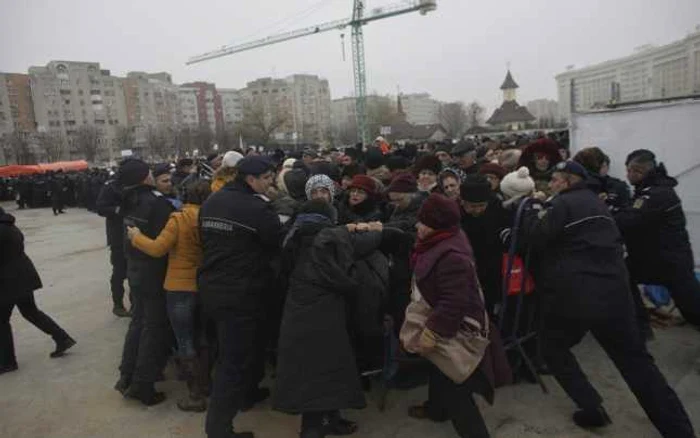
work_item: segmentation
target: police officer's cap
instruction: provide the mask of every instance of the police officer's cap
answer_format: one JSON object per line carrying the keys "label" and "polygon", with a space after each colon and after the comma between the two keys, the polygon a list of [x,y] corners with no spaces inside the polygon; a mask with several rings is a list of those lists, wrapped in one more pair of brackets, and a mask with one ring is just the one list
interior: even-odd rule
{"label": "police officer's cap", "polygon": [[259,176],[266,172],[274,170],[275,167],[273,162],[268,158],[264,156],[249,156],[240,160],[237,165],[238,172],[243,175]]}
{"label": "police officer's cap", "polygon": [[564,161],[557,164],[555,168],[555,172],[567,173],[569,174],[578,176],[584,179],[587,179],[589,175],[585,168],[580,164],[574,161]]}

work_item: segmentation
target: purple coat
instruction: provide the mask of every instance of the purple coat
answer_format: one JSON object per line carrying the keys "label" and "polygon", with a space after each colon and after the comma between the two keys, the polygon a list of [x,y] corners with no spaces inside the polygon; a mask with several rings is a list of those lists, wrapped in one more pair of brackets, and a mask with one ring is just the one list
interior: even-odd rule
{"label": "purple coat", "polygon": [[422,295],[434,310],[427,322],[427,327],[439,335],[448,338],[455,336],[464,317],[468,316],[484,324],[484,306],[478,291],[473,254],[471,246],[465,234],[461,230],[457,234],[442,241],[418,256],[414,269],[417,285]]}

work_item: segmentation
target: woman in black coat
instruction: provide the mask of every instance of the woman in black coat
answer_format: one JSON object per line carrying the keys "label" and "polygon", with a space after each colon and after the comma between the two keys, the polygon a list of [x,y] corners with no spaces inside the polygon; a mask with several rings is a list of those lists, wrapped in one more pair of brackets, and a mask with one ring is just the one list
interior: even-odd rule
{"label": "woman in black coat", "polygon": [[351,307],[356,306],[356,295],[367,280],[355,263],[377,249],[382,241],[383,233],[377,232],[350,233],[349,229],[356,226],[334,227],[332,207],[324,202],[317,200],[304,204],[285,242],[283,259],[293,263],[280,333],[275,398],[273,405],[276,410],[292,414],[302,414],[302,438],[322,438],[328,435],[345,435],[353,433],[357,428],[356,424],[340,417],[340,409],[360,409],[366,406],[352,345],[350,323]]}
{"label": "woman in black coat", "polygon": [[0,207],[0,374],[17,370],[18,366],[15,355],[10,319],[14,306],[18,307],[23,317],[45,333],[51,335],[56,343],[56,350],[50,354],[51,358],[62,356],[66,350],[73,346],[76,342],[48,316],[37,308],[34,297],[34,291],[43,287],[40,278],[33,264],[24,251],[24,237],[21,231],[14,225],[16,219]]}

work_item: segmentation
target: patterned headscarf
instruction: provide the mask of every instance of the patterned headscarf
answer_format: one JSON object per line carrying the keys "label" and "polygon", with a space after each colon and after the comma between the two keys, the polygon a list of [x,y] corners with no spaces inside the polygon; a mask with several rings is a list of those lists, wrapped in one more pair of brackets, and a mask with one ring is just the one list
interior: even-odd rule
{"label": "patterned headscarf", "polygon": [[318,174],[313,176],[309,178],[306,184],[305,189],[306,195],[308,200],[311,200],[311,196],[314,189],[323,188],[327,189],[331,195],[332,200],[335,196],[335,183],[331,178],[326,175],[322,174]]}

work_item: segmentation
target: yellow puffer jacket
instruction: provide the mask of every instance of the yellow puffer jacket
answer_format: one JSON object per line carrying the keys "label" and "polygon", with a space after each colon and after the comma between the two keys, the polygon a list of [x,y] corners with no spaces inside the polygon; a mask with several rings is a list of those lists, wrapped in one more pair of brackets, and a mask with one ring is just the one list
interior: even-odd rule
{"label": "yellow puffer jacket", "polygon": [[157,258],[169,253],[166,277],[164,284],[164,290],[171,291],[197,292],[197,270],[202,262],[202,249],[199,235],[198,220],[200,205],[185,204],[181,211],[172,213],[165,227],[156,239],[150,239],[146,235],[139,233],[131,240],[132,245],[150,256]]}
{"label": "yellow puffer jacket", "polygon": [[212,193],[219,191],[226,184],[234,180],[236,176],[237,172],[237,168],[233,167],[220,167],[215,173],[211,185],[211,189]]}

